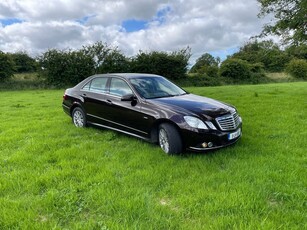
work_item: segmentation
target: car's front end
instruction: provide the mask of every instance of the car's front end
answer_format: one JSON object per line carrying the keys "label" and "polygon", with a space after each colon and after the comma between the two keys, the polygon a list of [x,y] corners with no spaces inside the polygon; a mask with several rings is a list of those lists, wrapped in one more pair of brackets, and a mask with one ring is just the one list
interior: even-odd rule
{"label": "car's front end", "polygon": [[[158,103],[158,107],[164,109],[162,114],[168,114],[170,120],[176,124],[179,129],[183,142],[184,147],[190,150],[197,151],[211,150],[227,146],[233,144],[239,140],[242,134],[242,119],[235,107],[213,99],[190,94],[187,94],[176,97],[156,99],[154,103]],[[165,112],[165,110],[173,111],[171,112]]]}
{"label": "car's front end", "polygon": [[200,151],[220,148],[225,147],[234,143],[239,140],[242,134],[242,120],[239,114],[235,110],[235,112],[230,113],[214,118],[210,120],[205,120],[200,118],[194,117],[194,119],[197,119],[199,123],[197,127],[190,118],[184,120],[188,120],[186,125],[180,129],[181,131],[186,148],[196,151]]}

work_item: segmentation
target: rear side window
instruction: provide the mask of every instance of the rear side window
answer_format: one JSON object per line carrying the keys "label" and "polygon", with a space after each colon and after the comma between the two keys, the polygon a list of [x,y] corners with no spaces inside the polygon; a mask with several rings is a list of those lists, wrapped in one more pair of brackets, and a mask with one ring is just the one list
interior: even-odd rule
{"label": "rear side window", "polygon": [[83,88],[83,90],[85,90],[97,93],[105,93],[107,92],[106,87],[106,85],[108,78],[94,78],[91,82],[87,83]]}
{"label": "rear side window", "polygon": [[89,91],[91,81],[89,82],[81,88],[84,90]]}

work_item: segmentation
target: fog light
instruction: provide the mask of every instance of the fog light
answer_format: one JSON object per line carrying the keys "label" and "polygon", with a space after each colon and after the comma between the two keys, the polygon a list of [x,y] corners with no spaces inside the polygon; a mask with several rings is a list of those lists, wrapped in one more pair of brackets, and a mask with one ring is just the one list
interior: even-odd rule
{"label": "fog light", "polygon": [[211,147],[209,148],[213,147],[213,143],[212,142],[208,142],[208,147]]}
{"label": "fog light", "polygon": [[203,144],[202,142],[202,147],[204,148],[208,147],[208,145],[205,141]]}

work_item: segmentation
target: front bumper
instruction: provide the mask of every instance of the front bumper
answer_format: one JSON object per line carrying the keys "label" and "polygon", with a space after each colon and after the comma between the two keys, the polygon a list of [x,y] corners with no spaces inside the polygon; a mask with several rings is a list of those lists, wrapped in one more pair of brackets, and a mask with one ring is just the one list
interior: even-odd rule
{"label": "front bumper", "polygon": [[[240,124],[237,128],[236,130],[227,131],[211,130],[205,130],[201,131],[197,130],[183,130],[183,134],[182,132],[184,142],[187,149],[194,151],[206,151],[220,148],[225,147],[231,145],[235,143],[241,138],[242,134],[242,124]],[[238,131],[240,128],[240,135],[237,137],[230,140],[229,139],[229,134]]]}

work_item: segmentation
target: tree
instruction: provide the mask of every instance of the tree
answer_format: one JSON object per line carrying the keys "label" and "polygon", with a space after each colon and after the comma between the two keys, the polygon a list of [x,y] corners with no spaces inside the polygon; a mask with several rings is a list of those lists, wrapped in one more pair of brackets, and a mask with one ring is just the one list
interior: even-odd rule
{"label": "tree", "polygon": [[292,59],[288,65],[287,64],[286,72],[290,73],[293,76],[297,78],[304,79],[306,79],[307,81],[307,61],[303,59]]}
{"label": "tree", "polygon": [[209,67],[218,67],[220,60],[219,58],[214,58],[211,54],[207,53],[204,54],[196,60],[196,62],[192,67],[190,71],[190,73],[197,73],[202,69],[203,71]]}
{"label": "tree", "polygon": [[286,64],[289,62],[290,58],[288,54],[280,49],[278,45],[271,40],[258,42],[259,41],[255,40],[247,43],[236,53],[231,56],[234,58],[241,59],[246,61],[251,64],[262,64],[265,70],[271,72],[276,72],[283,71]]}
{"label": "tree", "polygon": [[100,40],[92,45],[86,46],[83,47],[82,52],[87,56],[91,57],[92,59],[95,63],[95,72],[97,73],[99,72],[99,68],[103,63],[108,55],[112,50],[112,48],[107,44],[105,43],[104,45]]}
{"label": "tree", "polygon": [[117,49],[113,49],[115,50],[112,50],[105,56],[103,61],[97,69],[96,73],[121,73],[130,72],[130,62],[128,58],[118,50]]}
{"label": "tree", "polygon": [[230,59],[227,59],[221,64],[220,73],[222,77],[230,78],[237,81],[245,80],[249,80],[251,76],[251,74],[248,62],[244,61],[244,60],[232,58],[228,58]]}
{"label": "tree", "polygon": [[286,48],[286,53],[292,58],[300,59],[304,59],[307,60],[307,44],[302,44],[298,46],[294,45],[290,46]]}
{"label": "tree", "polygon": [[129,72],[130,68],[130,63],[128,58],[116,47],[112,47],[107,44],[100,41],[93,44],[94,45],[84,46],[82,50],[81,50],[86,56],[91,57],[95,64],[95,68],[94,69],[95,73],[100,73]]}
{"label": "tree", "polygon": [[15,71],[15,64],[10,55],[6,54],[1,51],[0,52],[0,82],[6,80],[12,76],[14,76],[13,75]]}
{"label": "tree", "polygon": [[80,51],[59,51],[55,49],[46,51],[39,59],[39,62],[42,68],[40,75],[46,78],[47,82],[55,86],[65,86],[74,85],[94,73],[94,63],[91,57],[86,55]]}
{"label": "tree", "polygon": [[16,52],[18,53],[14,53],[10,54],[12,58],[15,63],[16,67],[16,71],[19,73],[26,72],[32,72],[36,71],[37,67],[37,64],[34,59],[30,57],[27,53],[23,52]]}
{"label": "tree", "polygon": [[169,53],[165,52],[153,51],[148,53],[141,51],[137,55],[136,57],[132,59],[132,71],[142,73],[151,73],[161,75],[171,79],[178,79],[186,77],[187,68],[188,64],[188,61],[190,57],[190,48],[186,48],[181,50]]}
{"label": "tree", "polygon": [[281,36],[285,44],[293,44],[297,45],[302,44],[306,44],[307,38],[307,32],[306,34],[307,26],[307,1],[305,0],[258,0],[261,6],[261,10],[258,16],[262,17],[273,14],[275,19],[272,23],[264,26],[261,36],[265,36],[271,34]]}

